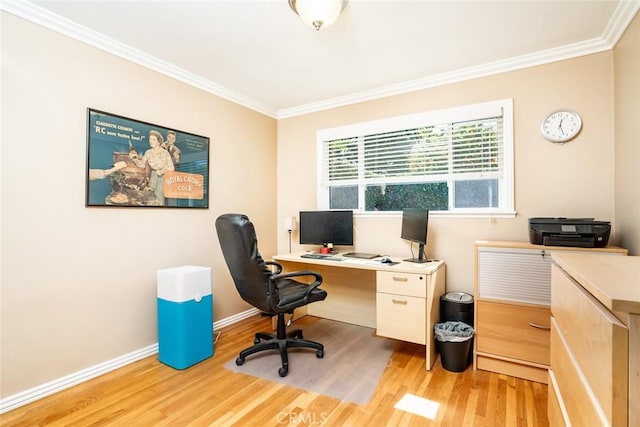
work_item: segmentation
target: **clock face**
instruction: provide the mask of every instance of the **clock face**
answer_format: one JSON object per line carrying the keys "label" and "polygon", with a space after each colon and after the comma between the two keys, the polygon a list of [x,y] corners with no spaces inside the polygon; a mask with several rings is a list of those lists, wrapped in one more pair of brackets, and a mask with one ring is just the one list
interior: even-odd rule
{"label": "clock face", "polygon": [[582,122],[580,117],[576,112],[568,110],[560,110],[552,113],[541,123],[541,134],[548,140],[554,142],[565,142],[570,140],[578,134],[582,126]]}

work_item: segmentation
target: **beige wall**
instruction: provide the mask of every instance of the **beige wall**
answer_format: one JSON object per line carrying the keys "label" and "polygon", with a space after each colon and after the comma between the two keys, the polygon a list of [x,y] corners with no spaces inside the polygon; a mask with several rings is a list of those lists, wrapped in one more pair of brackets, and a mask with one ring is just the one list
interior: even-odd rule
{"label": "beige wall", "polygon": [[[614,167],[612,51],[386,98],[278,121],[278,220],[299,210],[316,209],[316,130],[394,116],[505,98],[514,98],[515,172],[515,203],[517,215],[514,219],[465,218],[431,216],[429,227],[428,256],[447,261],[447,289],[472,292],[474,276],[473,268],[474,240],[482,239],[528,240],[528,218],[540,216],[595,217],[602,220],[614,220]],[[408,244],[400,239],[400,216],[356,216],[355,249],[406,257],[410,255]],[[582,132],[576,139],[563,145],[552,144],[540,137],[539,126],[546,114],[562,107],[574,109],[581,114],[584,124]],[[279,233],[278,245],[280,251],[288,250],[286,233]],[[295,243],[298,236],[294,233],[294,251],[305,249]]]}
{"label": "beige wall", "polygon": [[[259,230],[261,250],[269,257],[276,251],[276,120],[268,117],[3,12],[2,17],[2,139],[1,151],[2,213],[1,292],[1,397],[7,396],[157,343],[155,271],[189,263],[213,268],[214,320],[220,320],[250,308],[239,299],[223,261],[213,224],[218,214],[231,211],[248,213]],[[90,107],[210,137],[211,141],[210,174],[210,209],[88,208],[84,207],[86,167],[86,107]]]}
{"label": "beige wall", "polygon": [[615,156],[616,167],[615,176],[615,205],[616,225],[620,235],[620,244],[629,249],[632,255],[640,255],[640,97],[640,14],[636,16],[614,48],[615,124],[615,135],[616,139]]}
{"label": "beige wall", "polygon": [[[155,274],[158,269],[185,264],[209,265],[213,270],[214,319],[224,319],[249,308],[238,298],[221,257],[213,225],[216,215],[228,211],[247,212],[257,225],[263,255],[288,251],[287,231],[282,230],[282,217],[316,207],[315,181],[316,165],[315,133],[318,129],[495,99],[514,98],[515,121],[516,219],[432,217],[428,255],[448,261],[448,288],[471,292],[473,284],[473,240],[481,239],[527,240],[527,218],[534,216],[592,216],[613,221],[615,204],[616,236],[612,241],[640,251],[638,176],[638,17],[613,51],[278,121],[247,109],[2,12],[2,107],[0,164],[1,240],[0,252],[1,368],[0,399],[156,343]],[[87,106],[211,137],[211,173],[210,210],[84,208]],[[356,217],[356,249],[406,257],[409,246],[399,238],[400,218],[396,216]],[[584,129],[577,139],[563,146],[543,141],[537,129],[545,113],[562,106],[578,110],[584,119]],[[614,63],[615,67],[615,124],[614,119]]]}

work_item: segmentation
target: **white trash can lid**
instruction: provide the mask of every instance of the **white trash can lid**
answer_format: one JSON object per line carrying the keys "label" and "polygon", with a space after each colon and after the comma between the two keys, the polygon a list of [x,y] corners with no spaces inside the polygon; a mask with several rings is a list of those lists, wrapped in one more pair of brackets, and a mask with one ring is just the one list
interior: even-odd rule
{"label": "white trash can lid", "polygon": [[442,298],[444,300],[453,302],[464,303],[464,304],[473,303],[473,296],[469,294],[461,292],[449,292],[445,294],[444,294]]}

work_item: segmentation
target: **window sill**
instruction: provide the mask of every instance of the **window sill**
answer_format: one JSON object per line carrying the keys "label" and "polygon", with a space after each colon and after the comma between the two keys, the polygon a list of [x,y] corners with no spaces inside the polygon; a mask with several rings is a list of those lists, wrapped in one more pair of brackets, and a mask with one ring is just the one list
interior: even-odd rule
{"label": "window sill", "polygon": [[[429,218],[506,218],[508,219],[517,217],[517,212],[455,212],[433,211],[429,211]],[[362,218],[371,217],[379,218],[392,217],[394,218],[403,216],[401,211],[389,211],[367,212],[354,211],[354,217],[364,217]]]}

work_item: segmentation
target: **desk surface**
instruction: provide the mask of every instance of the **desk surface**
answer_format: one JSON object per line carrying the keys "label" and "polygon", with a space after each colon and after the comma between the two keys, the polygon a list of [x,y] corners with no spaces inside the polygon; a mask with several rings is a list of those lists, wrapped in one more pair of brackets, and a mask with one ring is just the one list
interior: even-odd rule
{"label": "desk surface", "polygon": [[[379,262],[379,259],[365,259],[344,257],[344,260],[333,260],[306,258],[300,257],[307,252],[300,252],[302,253],[283,254],[276,255],[272,258],[277,261],[282,261],[311,264],[341,268],[350,268],[380,271],[432,274],[444,265],[444,261],[440,260],[436,260],[424,263],[415,263],[403,261],[399,259],[392,258],[392,260],[398,264],[391,265]],[[334,256],[341,256],[339,252]]]}
{"label": "desk surface", "polygon": [[634,256],[619,257],[597,254],[583,254],[560,253],[551,255],[557,264],[577,281],[592,295],[610,310],[631,313],[640,315],[640,257]]}

